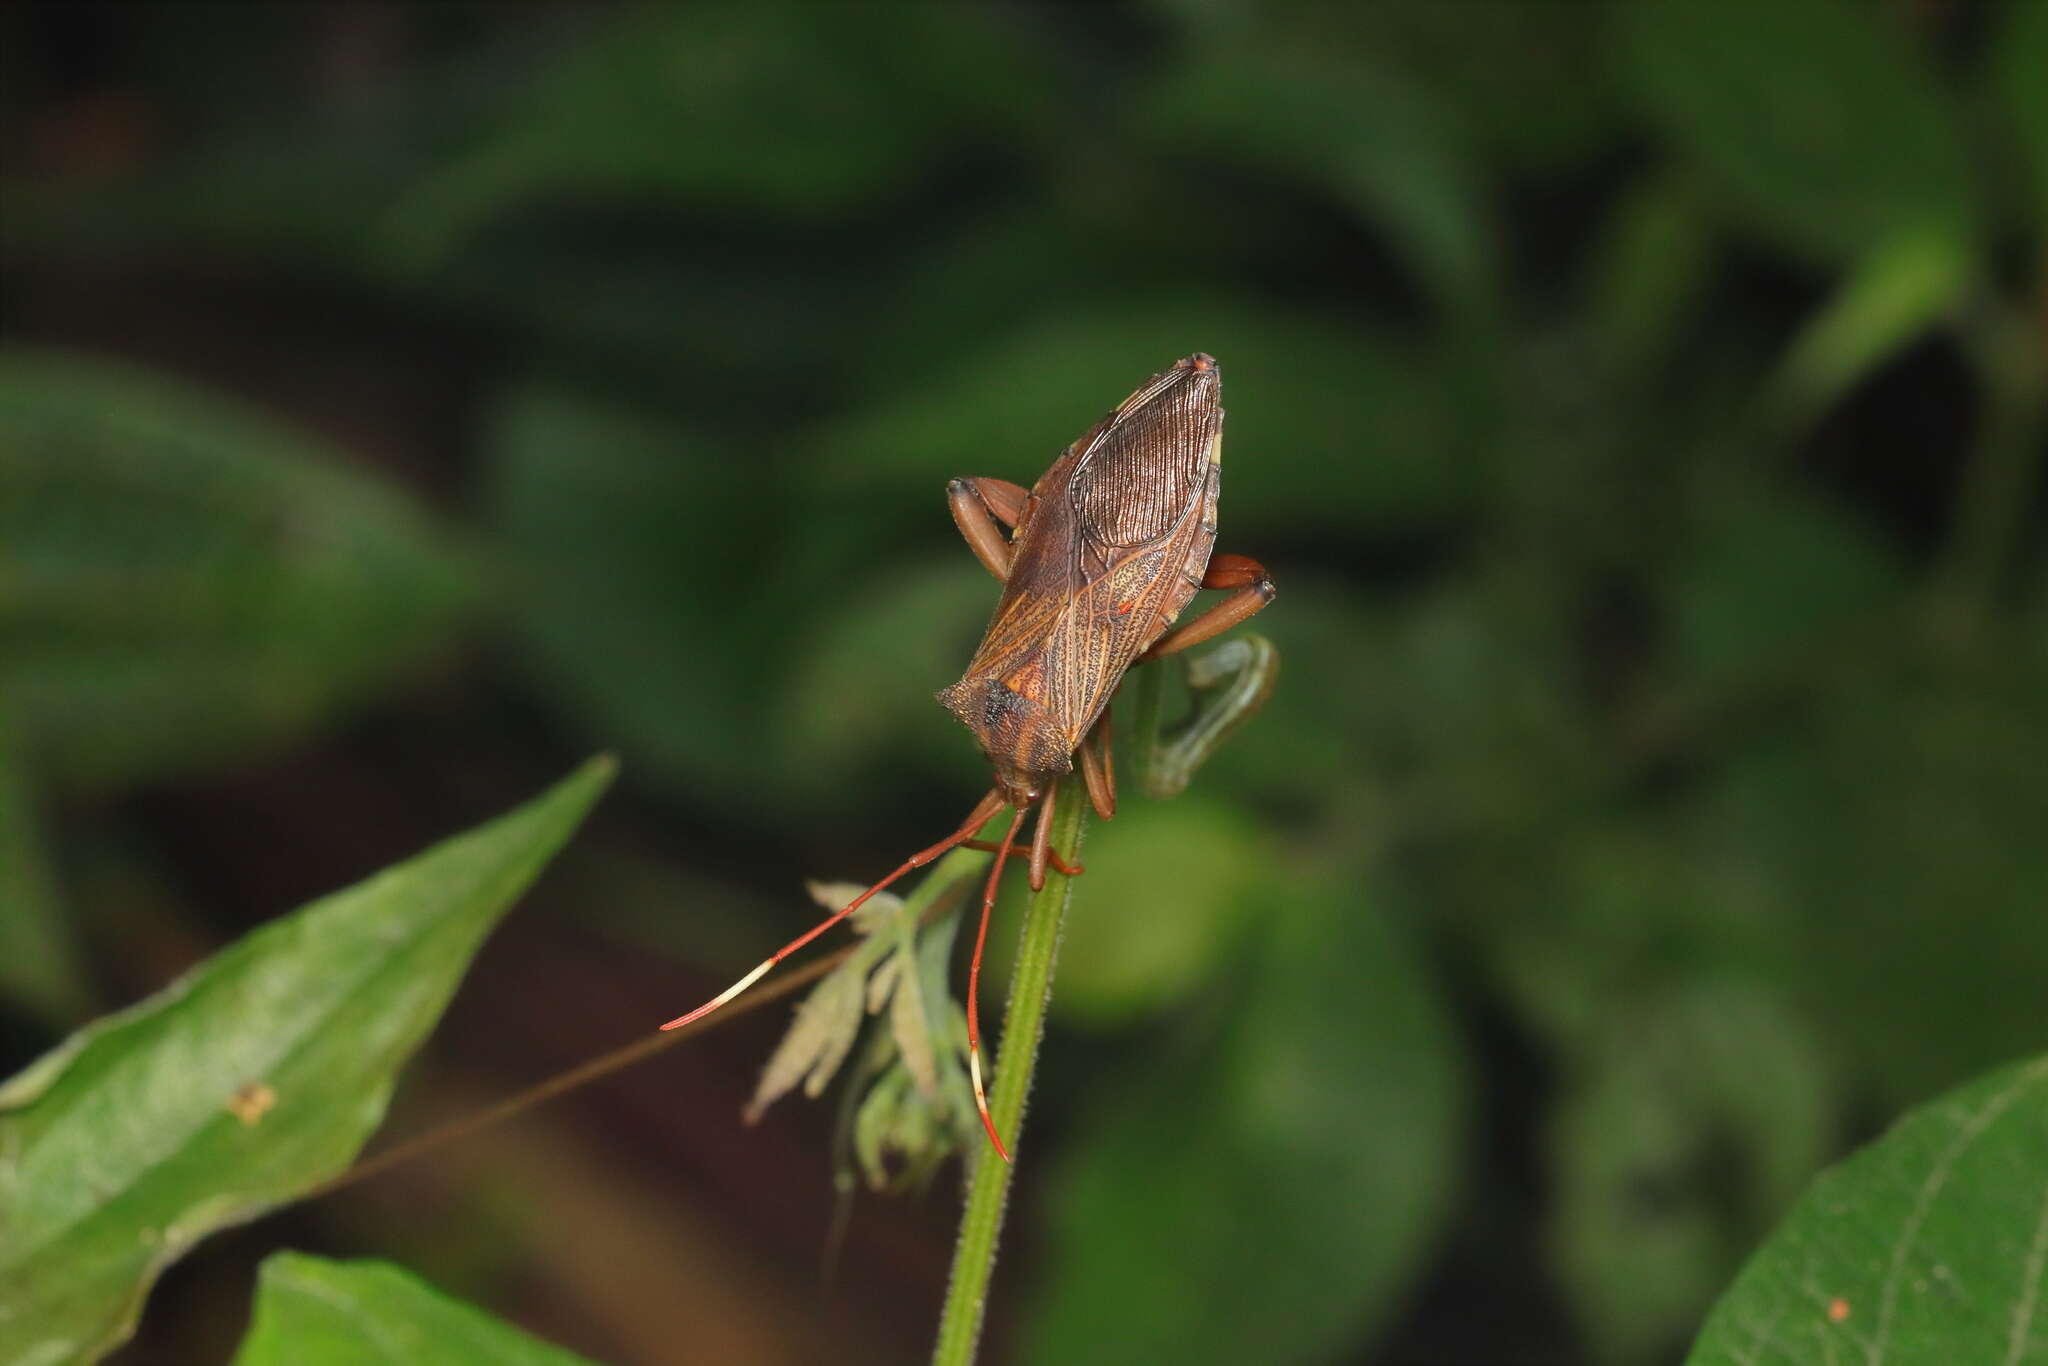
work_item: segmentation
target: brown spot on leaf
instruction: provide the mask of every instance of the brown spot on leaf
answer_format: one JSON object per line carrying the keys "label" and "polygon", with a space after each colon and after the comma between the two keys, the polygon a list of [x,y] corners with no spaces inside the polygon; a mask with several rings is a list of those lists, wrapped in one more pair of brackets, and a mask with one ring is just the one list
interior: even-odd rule
{"label": "brown spot on leaf", "polygon": [[265,1114],[276,1104],[277,1094],[273,1088],[262,1082],[249,1082],[241,1086],[228,1101],[226,1109],[246,1126],[253,1126],[261,1121]]}

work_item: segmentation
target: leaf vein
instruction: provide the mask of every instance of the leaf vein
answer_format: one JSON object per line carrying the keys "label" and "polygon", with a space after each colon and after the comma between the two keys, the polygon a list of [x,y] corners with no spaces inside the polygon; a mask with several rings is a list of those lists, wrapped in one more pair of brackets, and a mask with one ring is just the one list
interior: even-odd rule
{"label": "leaf vein", "polygon": [[2008,1346],[2003,1366],[2017,1366],[2033,1335],[2031,1328],[2045,1271],[2048,1271],[2048,1187],[2044,1187],[2044,1193],[2025,1267],[2022,1273],[2022,1291],[2014,1310],[2009,1332]]}
{"label": "leaf vein", "polygon": [[2012,1084],[1991,1098],[1974,1114],[1969,1117],[1929,1171],[1918,1192],[1895,1245],[1881,1293],[1878,1323],[1866,1360],[1869,1366],[1881,1366],[1908,1256],[1937,1196],[1963,1154],[2031,1085],[2048,1077],[2048,1060],[2022,1070]]}

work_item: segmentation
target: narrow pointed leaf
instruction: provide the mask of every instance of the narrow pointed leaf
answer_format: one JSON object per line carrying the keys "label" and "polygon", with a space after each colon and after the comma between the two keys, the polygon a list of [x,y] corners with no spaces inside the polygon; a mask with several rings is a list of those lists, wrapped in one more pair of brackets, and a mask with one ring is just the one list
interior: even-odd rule
{"label": "narrow pointed leaf", "polygon": [[896,928],[897,953],[892,961],[900,965],[898,983],[890,998],[890,1027],[901,1053],[904,1064],[920,1092],[927,1097],[936,1095],[938,1083],[936,1058],[929,1021],[916,969],[917,935],[915,922],[910,916],[899,916]]}
{"label": "narrow pointed leaf", "polygon": [[893,955],[879,965],[868,979],[866,989],[866,1009],[869,1014],[879,1014],[888,1003],[896,987],[903,965],[899,958]]}
{"label": "narrow pointed leaf", "polygon": [[1781,416],[1797,425],[1811,421],[1950,313],[1971,286],[1975,264],[1970,243],[1956,233],[1907,232],[1873,247],[1851,268],[1833,299],[1810,317],[1779,363],[1771,394]]}
{"label": "narrow pointed leaf", "polygon": [[0,1088],[0,1363],[54,1366],[94,1359],[128,1336],[155,1276],[207,1233],[254,1218],[345,1169],[384,1114],[396,1071],[435,1022],[482,939],[571,832],[611,777],[613,763],[599,758],[527,805],[355,886],[324,898],[249,934],[154,996],[83,1030]]}
{"label": "narrow pointed leaf", "polygon": [[806,1095],[818,1096],[842,1063],[859,1032],[863,1014],[867,962],[865,954],[857,954],[819,981],[796,1010],[791,1026],[771,1056],[745,1112],[750,1122],[802,1081]]}

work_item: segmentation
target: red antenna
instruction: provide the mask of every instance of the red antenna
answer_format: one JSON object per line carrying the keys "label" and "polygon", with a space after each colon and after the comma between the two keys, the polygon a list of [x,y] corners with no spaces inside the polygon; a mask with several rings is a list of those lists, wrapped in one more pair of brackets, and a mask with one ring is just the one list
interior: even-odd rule
{"label": "red antenna", "polygon": [[913,855],[891,873],[845,906],[803,934],[783,946],[725,990],[701,1006],[660,1026],[665,1031],[683,1027],[712,1013],[744,992],[778,964],[854,913],[874,895],[908,873],[931,862],[950,849],[968,841],[989,818],[1006,803],[1000,792],[992,789],[976,806],[962,826],[942,841]]}
{"label": "red antenna", "polygon": [[[746,991],[781,962],[857,911],[869,899],[912,870],[927,865],[955,846],[979,844],[971,838],[1007,802],[999,788],[986,794],[956,831],[941,841],[917,853],[842,908],[778,950],[708,1002],[660,1027],[665,1031],[683,1027],[711,1014]],[[984,892],[981,916],[969,972],[969,985],[966,1005],[970,1071],[977,1108],[989,1138],[1005,1161],[1010,1160],[987,1107],[979,1060],[978,981],[987,932],[1002,870],[1028,808],[1019,806],[1000,844]]]}

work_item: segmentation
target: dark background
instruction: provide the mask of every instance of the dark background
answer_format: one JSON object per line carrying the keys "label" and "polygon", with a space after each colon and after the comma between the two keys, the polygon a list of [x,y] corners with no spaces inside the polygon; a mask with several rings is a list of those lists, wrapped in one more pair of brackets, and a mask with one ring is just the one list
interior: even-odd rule
{"label": "dark background", "polygon": [[[987,782],[971,740],[929,699],[965,662],[994,592],[948,524],[943,481],[974,473],[1025,481],[1145,375],[1197,348],[1221,359],[1230,413],[1221,543],[1273,568],[1280,691],[1187,793],[1090,832],[991,1319],[993,1361],[1672,1362],[1718,1290],[1813,1172],[1913,1103],[2048,1040],[2048,581],[2039,475],[2048,332],[2048,5],[1571,3],[731,5],[727,6],[13,5],[0,14],[5,173],[0,230],[0,1072],[266,920],[515,803],[601,747],[622,756],[624,781],[490,945],[403,1089],[389,1132],[411,1133],[625,1041],[694,1003],[809,921],[801,879],[872,877],[949,828]],[[127,1363],[221,1361],[243,1329],[254,1263],[278,1246],[390,1258],[563,1344],[614,1363],[908,1361],[928,1350],[957,1206],[951,1167],[922,1199],[860,1198],[834,1281],[817,1269],[832,1211],[829,1106],[787,1101],[751,1130],[737,1112],[787,1013],[777,1007],[389,1176],[211,1241],[159,1285]]]}

